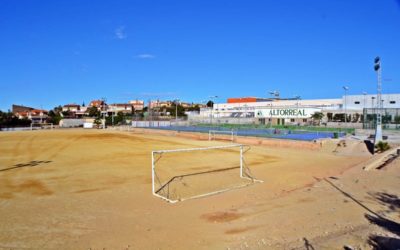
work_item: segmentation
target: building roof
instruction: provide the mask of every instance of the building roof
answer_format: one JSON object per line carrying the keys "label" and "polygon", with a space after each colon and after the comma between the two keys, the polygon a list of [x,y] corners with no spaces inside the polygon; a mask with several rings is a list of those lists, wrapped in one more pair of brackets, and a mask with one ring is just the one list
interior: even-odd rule
{"label": "building roof", "polygon": [[94,100],[90,102],[89,106],[93,106],[98,107],[104,104],[104,101],[100,100]]}
{"label": "building roof", "polygon": [[131,104],[137,104],[135,105],[140,104],[144,104],[144,101],[142,100],[132,100],[128,102]]}
{"label": "building roof", "polygon": [[80,105],[76,104],[67,104],[62,107],[80,107]]}

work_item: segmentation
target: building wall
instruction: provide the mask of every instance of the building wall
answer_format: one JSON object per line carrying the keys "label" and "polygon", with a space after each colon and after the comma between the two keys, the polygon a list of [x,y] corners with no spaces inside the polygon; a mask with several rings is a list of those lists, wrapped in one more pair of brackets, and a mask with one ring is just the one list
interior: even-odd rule
{"label": "building wall", "polygon": [[[268,111],[274,109],[310,109],[322,112],[324,116],[321,122],[325,124],[329,122],[335,121],[339,122],[344,119],[344,113],[346,113],[352,123],[361,123],[364,108],[370,108],[376,105],[376,95],[350,95],[337,99],[322,99],[300,100],[276,100],[261,102],[235,102],[214,104],[213,109],[201,109],[199,114],[190,114],[189,119],[194,120],[198,119],[205,120],[217,119],[222,121],[225,119],[243,123],[248,119],[252,120],[256,123],[267,124],[295,124],[299,125],[310,124],[314,122],[309,113],[306,117],[290,117],[283,115],[282,117],[278,115],[274,117],[261,117],[255,114],[260,110]],[[400,108],[400,94],[382,94],[384,108]]]}
{"label": "building wall", "polygon": [[75,112],[79,110],[79,106],[64,106],[62,109],[62,111],[68,111]]}
{"label": "building wall", "polygon": [[[347,109],[357,109],[361,110],[364,108],[376,108],[377,104],[377,95],[348,95],[342,97],[343,109],[345,105]],[[400,108],[400,94],[382,94],[383,106],[385,108]]]}
{"label": "building wall", "polygon": [[342,99],[316,99],[314,100],[279,100],[264,102],[258,102],[236,103],[226,103],[214,104],[213,111],[228,111],[249,110],[253,110],[256,108],[284,107],[319,107],[334,108],[334,107],[338,108],[342,103]]}
{"label": "building wall", "polygon": [[133,106],[134,110],[138,111],[143,110],[144,106],[144,101],[142,100],[133,100],[128,102]]}
{"label": "building wall", "polygon": [[128,104],[124,105],[110,105],[107,107],[107,111],[110,112],[126,112],[124,113],[128,112],[131,112],[132,110],[132,106],[131,104]]}

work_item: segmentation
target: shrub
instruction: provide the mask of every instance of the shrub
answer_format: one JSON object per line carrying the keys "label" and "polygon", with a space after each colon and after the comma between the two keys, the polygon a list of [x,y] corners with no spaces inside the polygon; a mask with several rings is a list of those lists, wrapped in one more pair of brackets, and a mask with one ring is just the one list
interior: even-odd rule
{"label": "shrub", "polygon": [[390,147],[390,146],[387,142],[379,141],[377,145],[376,146],[377,149],[381,152],[383,152],[391,148]]}

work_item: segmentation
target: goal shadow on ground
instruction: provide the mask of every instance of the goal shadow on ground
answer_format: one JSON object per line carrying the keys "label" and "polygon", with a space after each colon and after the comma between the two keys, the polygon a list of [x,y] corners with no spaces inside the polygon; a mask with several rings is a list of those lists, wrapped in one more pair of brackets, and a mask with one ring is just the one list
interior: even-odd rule
{"label": "goal shadow on ground", "polygon": [[169,179],[157,189],[156,188],[155,193],[173,202],[180,201],[208,196],[251,185],[257,181],[248,174],[247,173],[245,178],[241,178],[239,173],[240,167],[238,166],[206,171],[173,176]]}
{"label": "goal shadow on ground", "polygon": [[7,171],[20,168],[31,167],[40,166],[38,165],[50,163],[53,161],[32,161],[25,163],[21,163],[14,165],[13,166],[13,167],[6,168],[4,169],[0,169],[0,172]]}

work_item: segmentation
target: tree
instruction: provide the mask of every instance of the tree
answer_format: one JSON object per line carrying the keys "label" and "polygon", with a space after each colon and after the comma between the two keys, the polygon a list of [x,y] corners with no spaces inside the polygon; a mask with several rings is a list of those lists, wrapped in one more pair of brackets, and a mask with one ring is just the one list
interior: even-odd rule
{"label": "tree", "polygon": [[332,121],[333,117],[333,113],[327,113],[327,115],[328,121]]}
{"label": "tree", "polygon": [[400,116],[398,115],[397,114],[394,118],[394,122],[397,124],[400,124]]}
{"label": "tree", "polygon": [[383,124],[387,124],[391,122],[391,115],[382,115],[382,122]]}
{"label": "tree", "polygon": [[338,122],[339,121],[340,122],[344,122],[344,114],[340,114],[336,113],[333,117],[333,121]]}
{"label": "tree", "polygon": [[53,123],[54,125],[58,125],[60,121],[62,118],[59,111],[58,113],[56,110],[56,108],[53,108],[55,109],[49,111],[48,116],[48,121],[49,123]]}
{"label": "tree", "polygon": [[321,112],[316,112],[311,116],[315,123],[315,121],[317,121],[319,126],[321,121],[321,120],[324,116],[325,115]]}
{"label": "tree", "polygon": [[359,113],[355,113],[353,116],[353,118],[352,122],[356,123],[356,121],[357,123],[360,118],[361,116]]}
{"label": "tree", "polygon": [[192,106],[188,108],[188,111],[200,111],[200,109],[199,105],[196,104],[195,106]]}
{"label": "tree", "polygon": [[178,112],[178,117],[182,117],[186,116],[185,112],[185,108],[182,105],[178,104],[177,108],[175,103],[173,103],[171,107],[166,110],[166,111],[170,113],[171,116],[175,117],[176,115],[176,108]]}
{"label": "tree", "polygon": [[212,108],[214,104],[214,102],[210,100],[209,100],[206,105],[208,106],[206,107]]}
{"label": "tree", "polygon": [[11,112],[9,111],[7,112],[1,112],[0,115],[0,128],[3,127],[25,127],[30,125],[32,121],[26,118],[20,119]]}
{"label": "tree", "polygon": [[62,117],[70,117],[72,114],[70,110],[66,110],[68,111],[63,111],[60,113],[64,116]]}
{"label": "tree", "polygon": [[100,112],[97,107],[93,107],[95,106],[91,107],[87,109],[88,111],[89,117],[100,117]]}
{"label": "tree", "polygon": [[99,128],[99,127],[102,123],[103,122],[99,119],[101,118],[96,118],[94,121],[95,126],[98,128]]}

